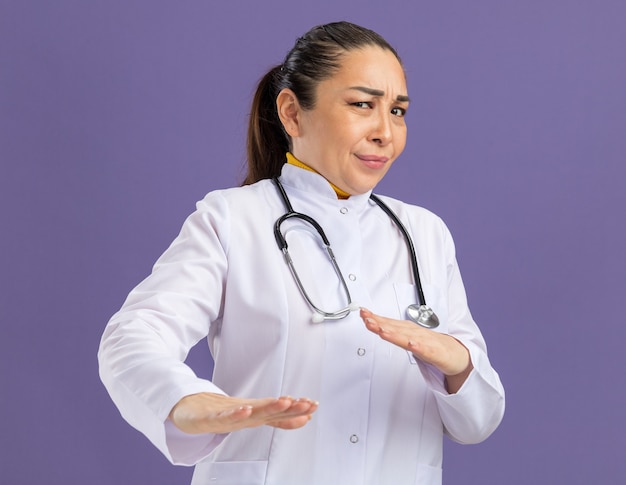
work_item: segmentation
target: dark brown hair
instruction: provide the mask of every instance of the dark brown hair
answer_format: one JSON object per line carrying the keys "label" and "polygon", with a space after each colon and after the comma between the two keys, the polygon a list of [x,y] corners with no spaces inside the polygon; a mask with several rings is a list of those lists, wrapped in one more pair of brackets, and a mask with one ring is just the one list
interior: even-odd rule
{"label": "dark brown hair", "polygon": [[317,26],[312,29],[297,40],[295,45],[286,56],[283,64],[273,67],[260,81],[253,99],[250,116],[247,139],[247,151],[248,169],[243,185],[251,184],[264,179],[278,176],[286,160],[285,155],[290,149],[290,141],[277,114],[276,99],[281,90],[287,88],[293,91],[303,109],[312,109],[316,103],[315,94],[318,83],[331,77],[341,67],[341,58],[346,52],[370,46],[376,46],[389,51],[400,61],[398,54],[391,45],[376,32],[348,22],[343,21]]}

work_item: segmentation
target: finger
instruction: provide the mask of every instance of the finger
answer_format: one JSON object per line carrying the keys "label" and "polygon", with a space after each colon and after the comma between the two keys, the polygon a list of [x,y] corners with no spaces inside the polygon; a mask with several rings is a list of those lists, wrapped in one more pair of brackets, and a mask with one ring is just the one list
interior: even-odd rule
{"label": "finger", "polygon": [[267,424],[277,428],[284,429],[296,429],[302,427],[308,423],[312,419],[312,415],[307,415],[305,416],[301,416],[289,419],[274,421]]}
{"label": "finger", "polygon": [[284,413],[292,416],[309,415],[315,412],[320,404],[316,401],[313,401],[307,398],[301,398],[294,401],[293,405]]}
{"label": "finger", "polygon": [[361,309],[361,317],[369,330],[377,334],[386,340],[393,340],[393,335],[399,332],[403,331],[404,326],[402,321],[387,318],[377,315],[366,309]]}
{"label": "finger", "polygon": [[370,311],[364,308],[360,308],[360,315],[364,322],[367,328],[371,331],[378,334],[386,332],[377,316]]}
{"label": "finger", "polygon": [[269,421],[278,417],[284,417],[284,413],[280,408],[276,408],[274,403],[270,403],[259,406],[246,405],[233,409],[223,411],[214,417],[206,416],[206,425],[211,427],[214,432],[228,432],[248,428],[257,427],[268,423]]}
{"label": "finger", "polygon": [[293,398],[286,396],[283,397],[270,399],[257,400],[250,402],[251,408],[252,408],[250,418],[257,420],[265,421],[281,415],[293,405]]}
{"label": "finger", "polygon": [[318,406],[318,403],[307,398],[301,398],[299,399],[293,400],[291,406],[283,411],[272,416],[268,416],[271,420],[280,419],[287,419],[302,416],[309,415],[316,411]]}
{"label": "finger", "polygon": [[405,328],[410,328],[408,321],[394,319],[378,315],[362,307],[360,311],[361,317],[365,323],[373,328],[377,328],[383,332],[393,332]]}
{"label": "finger", "polygon": [[231,428],[231,430],[241,429],[245,427],[255,427],[263,424],[269,419],[280,414],[290,407],[291,403],[291,398],[286,397],[284,398],[271,398],[252,400],[236,400],[247,402],[241,405],[233,405],[215,413],[208,413],[203,417],[203,421],[208,425],[212,427],[217,427],[222,429]]}
{"label": "finger", "polygon": [[227,421],[236,421],[241,419],[245,419],[251,415],[253,410],[253,406],[249,405],[242,405],[242,406],[225,409],[217,413],[215,417],[222,420]]}
{"label": "finger", "polygon": [[[294,429],[303,426],[312,418],[312,414],[318,409],[319,403],[308,399],[301,400],[306,402],[297,403],[293,408],[285,412],[285,416],[275,419],[274,419],[267,423],[268,425],[283,429]],[[298,415],[290,416],[286,415],[296,412],[300,413]]]}
{"label": "finger", "polygon": [[272,402],[268,402],[261,406],[254,406],[252,412],[251,418],[262,420],[266,422],[278,419],[286,419],[312,413],[317,409],[318,403],[307,398],[301,398],[295,399],[291,397],[282,397]]}

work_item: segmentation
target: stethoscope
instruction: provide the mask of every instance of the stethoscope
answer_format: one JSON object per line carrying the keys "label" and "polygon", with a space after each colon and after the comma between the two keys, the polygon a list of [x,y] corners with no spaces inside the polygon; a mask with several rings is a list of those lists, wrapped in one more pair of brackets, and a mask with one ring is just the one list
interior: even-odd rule
{"label": "stethoscope", "polygon": [[[314,311],[312,318],[313,322],[320,323],[326,320],[336,320],[344,318],[351,312],[358,310],[359,306],[353,303],[349,290],[323,229],[313,218],[305,214],[294,211],[289,199],[281,183],[277,178],[272,179],[277,187],[285,205],[287,212],[275,221],[274,234],[279,248],[282,252],[286,262],[302,295],[308,304]],[[304,288],[294,266],[288,251],[288,245],[281,231],[281,224],[285,221],[293,218],[302,220],[314,228],[320,237],[329,256],[332,265],[339,279],[347,298],[348,305],[338,311],[330,312],[324,311],[314,304]],[[410,257],[418,300],[421,304],[412,304],[407,307],[406,312],[408,318],[421,326],[431,329],[436,328],[439,324],[439,320],[435,313],[426,303],[420,279],[415,249],[407,230],[399,219],[391,209],[375,195],[371,194],[370,199],[378,205],[391,219],[401,232],[405,240]]]}

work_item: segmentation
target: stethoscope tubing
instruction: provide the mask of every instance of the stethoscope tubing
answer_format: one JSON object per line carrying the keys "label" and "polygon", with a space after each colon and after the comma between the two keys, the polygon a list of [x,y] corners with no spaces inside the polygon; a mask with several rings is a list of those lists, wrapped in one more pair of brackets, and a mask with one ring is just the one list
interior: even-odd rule
{"label": "stethoscope tubing", "polygon": [[414,279],[420,304],[425,306],[426,304],[425,298],[421,282],[415,248],[408,232],[404,225],[397,216],[379,197],[372,193],[369,198],[374,202],[391,218],[402,234],[409,250]]}
{"label": "stethoscope tubing", "polygon": [[[298,287],[304,298],[307,302],[315,311],[326,319],[334,320],[343,318],[353,311],[352,304],[352,299],[347,284],[339,267],[329,241],[322,227],[311,217],[305,214],[294,211],[294,210],[282,185],[278,179],[274,178],[275,184],[279,190],[287,211],[284,215],[277,219],[274,225],[274,233],[276,241],[283,254],[291,273],[295,280]],[[292,218],[302,220],[313,226],[321,238],[331,261],[332,266],[340,281],[348,300],[348,306],[336,312],[328,312],[321,309],[314,304],[305,289],[298,275],[288,250],[288,244],[280,229],[282,222]]]}
{"label": "stethoscope tubing", "polygon": [[[274,232],[276,241],[283,254],[291,272],[304,298],[314,310],[328,319],[341,319],[349,313],[352,302],[349,290],[331,248],[330,243],[319,223],[308,215],[294,211],[284,188],[278,178],[273,178],[274,183],[279,191],[287,212],[276,220],[274,227]],[[291,218],[301,219],[314,227],[320,236],[328,253],[335,271],[339,278],[347,296],[349,306],[337,312],[325,312],[314,305],[304,289],[295,269],[288,251],[288,244],[280,229],[282,223]],[[419,303],[423,307],[427,306],[421,282],[415,248],[407,229],[394,212],[375,194],[370,194],[370,199],[387,214],[399,230],[408,248],[414,280]]]}

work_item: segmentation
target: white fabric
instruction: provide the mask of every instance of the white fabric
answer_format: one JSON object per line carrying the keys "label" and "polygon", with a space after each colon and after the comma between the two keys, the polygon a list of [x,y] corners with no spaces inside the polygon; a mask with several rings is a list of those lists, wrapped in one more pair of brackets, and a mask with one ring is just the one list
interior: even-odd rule
{"label": "white fabric", "polygon": [[[367,331],[356,311],[343,320],[311,323],[312,312],[301,296],[274,240],[273,223],[286,211],[273,183],[267,179],[251,186],[212,192],[203,199],[184,225],[179,236],[157,262],[151,275],[133,290],[119,312],[113,316],[104,333],[99,354],[101,378],[124,417],[151,440],[174,464],[197,464],[192,484],[223,484],[310,485],[441,484],[442,434],[464,444],[483,441],[498,425],[504,412],[504,392],[498,376],[490,364],[482,337],[469,312],[451,237],[443,222],[429,211],[388,198],[383,198],[405,224],[415,243],[426,298],[442,322],[437,330],[453,335],[469,349],[474,369],[458,394],[447,395],[440,372],[415,360],[412,355]],[[381,315],[405,319],[405,308],[417,300],[406,244],[389,218],[363,194],[341,201],[320,175],[286,164],[280,177],[295,209],[314,217],[324,228],[355,302]],[[166,418],[174,404],[185,395],[205,391],[244,397],[306,396],[321,403],[308,425],[295,431],[262,427],[221,435],[187,435],[177,430]],[[314,303],[326,310],[336,310],[347,304],[337,278],[313,231],[298,222],[287,222],[283,227],[295,265]],[[198,378],[183,362],[190,347],[206,336],[216,364],[212,383]]]}

